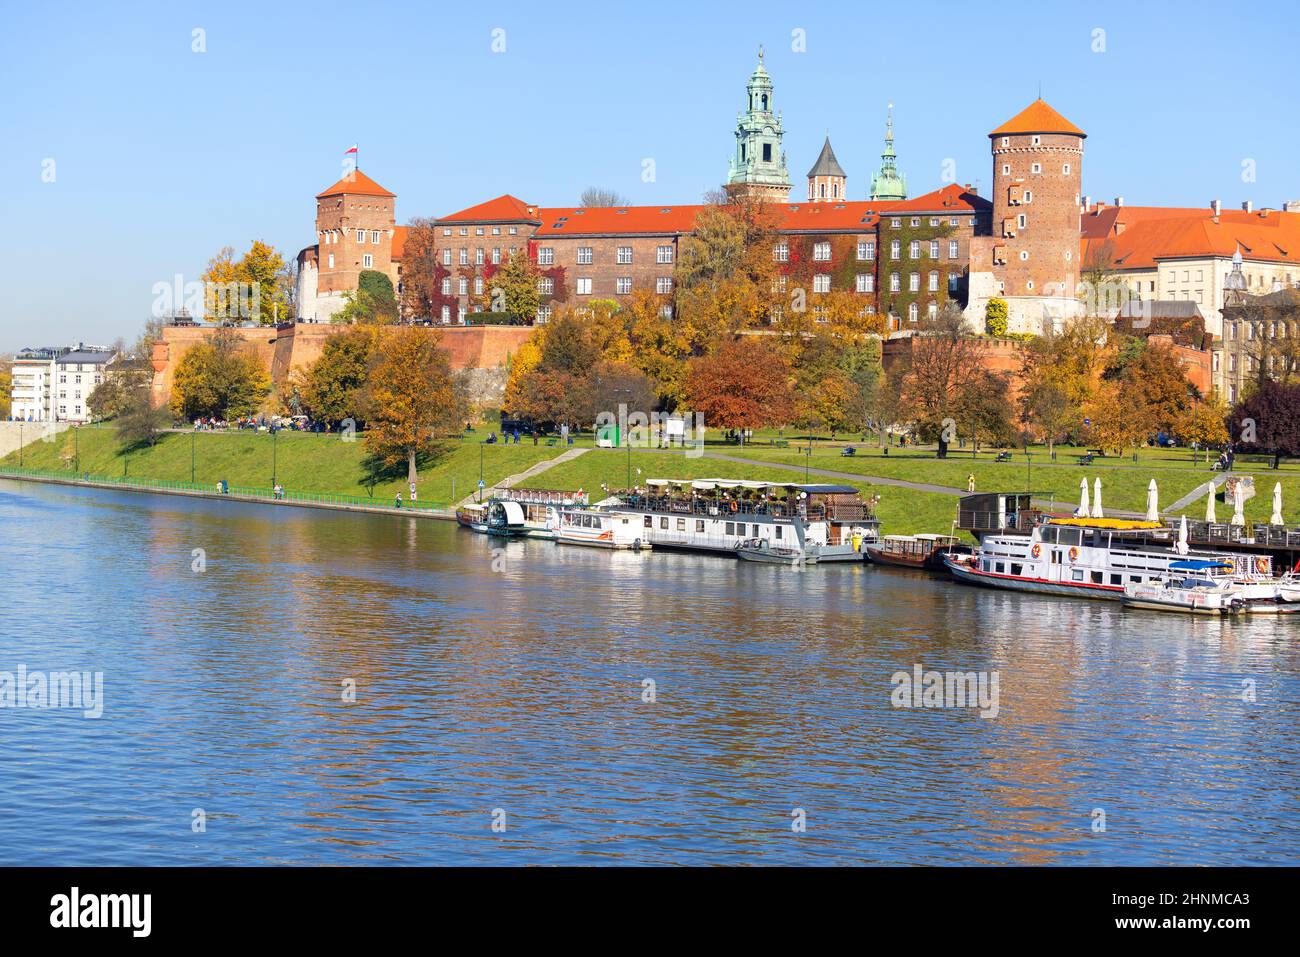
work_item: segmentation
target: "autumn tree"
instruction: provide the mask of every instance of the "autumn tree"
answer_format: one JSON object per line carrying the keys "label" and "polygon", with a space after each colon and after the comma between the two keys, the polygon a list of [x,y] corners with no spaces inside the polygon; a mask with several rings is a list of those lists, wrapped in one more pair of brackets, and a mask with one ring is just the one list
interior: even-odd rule
{"label": "autumn tree", "polygon": [[0,418],[9,418],[11,414],[12,368],[12,362],[6,357],[0,357]]}
{"label": "autumn tree", "polygon": [[1023,390],[1020,396],[1022,421],[1031,432],[1035,432],[1048,446],[1049,456],[1053,453],[1055,444],[1064,439],[1067,434],[1079,425],[1079,409],[1072,402],[1062,386],[1056,382],[1039,378]]}
{"label": "autumn tree", "polygon": [[1278,467],[1281,457],[1300,455],[1300,385],[1287,385],[1270,381],[1261,385],[1252,393],[1234,406],[1226,424],[1243,449],[1272,453],[1274,457],[1274,468]]}
{"label": "autumn tree", "polygon": [[970,397],[972,385],[983,380],[978,378],[982,368],[977,343],[966,333],[960,309],[951,304],[933,318],[925,319],[911,339],[911,350],[905,364],[906,372],[902,382],[902,396],[912,428],[922,441],[939,441],[941,455],[946,453],[948,431],[944,420],[951,420],[959,435],[963,434],[966,400]]}
{"label": "autumn tree", "polygon": [[1008,305],[1005,299],[995,297],[988,300],[985,311],[986,333],[991,336],[998,337],[1006,335],[1008,327]]}
{"label": "autumn tree", "polygon": [[688,362],[694,352],[685,326],[672,318],[667,298],[639,289],[624,306],[631,363],[657,383],[660,402],[671,407],[683,399]]}
{"label": "autumn tree", "polygon": [[166,408],[154,408],[149,385],[137,385],[124,395],[116,415],[116,429],[118,442],[125,450],[145,446],[153,447],[172,423],[172,418]]}
{"label": "autumn tree", "polygon": [[794,398],[790,383],[791,374],[787,361],[769,344],[752,335],[725,342],[710,354],[691,360],[685,384],[686,400],[691,410],[703,416],[705,422],[714,428],[753,429],[788,424],[794,412]]}
{"label": "autumn tree", "polygon": [[503,409],[516,413],[520,407],[522,386],[535,369],[540,365],[542,356],[542,344],[547,326],[543,325],[534,328],[530,336],[507,360],[507,379],[503,402]]}
{"label": "autumn tree", "polygon": [[149,391],[152,384],[153,370],[149,362],[135,358],[127,357],[109,364],[105,369],[102,382],[94,388],[87,399],[86,405],[93,418],[102,420],[117,418],[130,406],[132,397],[140,390]]}
{"label": "autumn tree", "polygon": [[1176,429],[1178,435],[1186,442],[1194,445],[1203,453],[1210,447],[1225,445],[1230,439],[1225,423],[1228,412],[1227,408],[1216,392],[1212,391],[1210,395],[1199,401],[1195,401],[1185,409]]}
{"label": "autumn tree", "polygon": [[334,427],[351,417],[355,422],[361,419],[362,398],[377,334],[373,327],[360,326],[335,333],[324,342],[321,354],[309,367],[291,378],[291,387],[298,395],[302,405],[314,419]]}
{"label": "autumn tree", "polygon": [[484,266],[483,294],[475,298],[475,302],[487,311],[507,315],[514,324],[524,325],[532,323],[535,319],[542,299],[539,284],[543,276],[537,265],[523,249],[508,255],[500,265],[488,264]]}
{"label": "autumn tree", "polygon": [[446,449],[446,436],[457,431],[467,415],[468,401],[462,386],[452,373],[448,355],[441,347],[441,333],[434,329],[417,326],[397,326],[379,330],[372,351],[365,388],[361,402],[368,428],[365,435],[367,451],[390,467],[406,461],[408,482],[417,480],[417,461],[422,456],[437,455]]}
{"label": "autumn tree", "polygon": [[291,306],[291,273],[280,253],[272,246],[259,240],[253,242],[248,252],[240,260],[235,260],[233,247],[225,247],[210,261],[202,276],[205,286],[205,317],[208,321],[225,325],[248,319],[262,326],[293,319]]}
{"label": "autumn tree", "polygon": [[777,211],[760,201],[740,201],[722,206],[708,206],[697,215],[692,232],[681,241],[674,276],[678,315],[695,355],[747,328],[766,323],[776,302],[776,266],[773,255]]}
{"label": "autumn tree", "polygon": [[1120,381],[1108,380],[1100,385],[1093,396],[1084,406],[1084,414],[1090,422],[1086,432],[1101,449],[1113,449],[1120,455],[1128,448],[1138,448],[1154,429],[1152,416],[1140,393]]}
{"label": "autumn tree", "polygon": [[409,318],[435,321],[441,317],[443,306],[447,306],[453,315],[458,305],[457,296],[443,292],[443,281],[451,278],[451,270],[442,264],[438,255],[434,220],[427,218],[415,218],[409,222],[402,252],[401,314]]}
{"label": "autumn tree", "polygon": [[187,420],[211,416],[224,419],[254,414],[271,390],[270,378],[258,357],[237,332],[229,329],[217,329],[207,340],[192,347],[179,360],[174,373],[171,406],[177,417]]}

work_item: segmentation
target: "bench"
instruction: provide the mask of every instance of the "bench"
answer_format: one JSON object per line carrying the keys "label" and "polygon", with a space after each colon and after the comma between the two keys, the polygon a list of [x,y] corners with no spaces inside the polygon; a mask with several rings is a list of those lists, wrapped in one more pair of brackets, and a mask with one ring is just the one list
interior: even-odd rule
{"label": "bench", "polygon": [[789,446],[789,442],[783,439],[779,439],[772,442],[772,446],[776,448],[786,448]]}
{"label": "bench", "polygon": [[1000,451],[995,458],[995,462],[1010,462],[1012,459],[1012,453],[1008,451]]}
{"label": "bench", "polygon": [[1089,452],[1089,453],[1077,456],[1077,463],[1080,465],[1091,465],[1095,457],[1093,453]]}
{"label": "bench", "polygon": [[856,454],[856,448],[851,446],[841,449],[840,454],[843,457],[854,457]]}
{"label": "bench", "polygon": [[555,447],[558,443],[558,439],[554,438],[549,438],[546,442],[546,447]]}

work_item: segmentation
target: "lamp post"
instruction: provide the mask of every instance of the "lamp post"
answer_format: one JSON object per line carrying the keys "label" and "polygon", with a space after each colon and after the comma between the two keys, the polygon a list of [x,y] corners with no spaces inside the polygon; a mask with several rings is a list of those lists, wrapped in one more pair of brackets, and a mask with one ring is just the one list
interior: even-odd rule
{"label": "lamp post", "polygon": [[74,479],[75,477],[75,473],[80,473],[79,450],[79,441],[78,428],[74,425],[72,429],[74,434]]}
{"label": "lamp post", "polygon": [[192,440],[191,445],[191,485],[195,484],[195,452],[196,432],[191,432],[191,436]]}
{"label": "lamp post", "polygon": [[23,466],[24,450],[23,429],[23,425],[20,420],[20,445],[19,449],[20,453],[20,470]]}
{"label": "lamp post", "polygon": [[[617,427],[620,441],[624,444],[627,454],[627,473],[626,488],[630,490],[632,486],[631,479],[631,446],[629,438],[624,430],[626,425],[626,415]],[[631,398],[632,390],[629,388],[617,388],[612,391],[616,395],[626,395]]]}
{"label": "lamp post", "polygon": [[273,442],[273,453],[272,484],[273,488],[277,483],[277,447],[278,431],[276,427],[272,424],[271,431]]}

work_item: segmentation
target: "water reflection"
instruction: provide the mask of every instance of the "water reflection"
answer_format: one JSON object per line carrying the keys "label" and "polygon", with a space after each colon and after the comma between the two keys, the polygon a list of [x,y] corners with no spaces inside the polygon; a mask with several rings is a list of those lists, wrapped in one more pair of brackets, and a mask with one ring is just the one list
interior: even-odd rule
{"label": "water reflection", "polygon": [[[827,565],[802,571],[678,553],[611,553],[534,541],[501,543],[432,521],[0,483],[0,667],[103,669],[108,704],[100,722],[55,712],[0,710],[0,847],[15,848],[18,834],[67,863],[358,862],[579,863],[615,862],[932,863],[1294,863],[1296,653],[1290,619],[1214,621],[1126,612],[1116,605],[1045,599],[959,587],[913,572]],[[915,666],[1000,673],[999,716],[987,721],[971,710],[891,708],[890,676]],[[808,832],[791,833],[791,809],[807,810]],[[506,810],[506,833],[491,832],[493,808]],[[193,809],[205,810],[207,833],[190,830]],[[1092,831],[1094,810],[1105,811],[1107,831]],[[206,555],[206,571],[192,572],[193,549]],[[644,679],[654,679],[656,701],[642,701]],[[1254,681],[1255,702],[1242,701],[1243,681]]]}

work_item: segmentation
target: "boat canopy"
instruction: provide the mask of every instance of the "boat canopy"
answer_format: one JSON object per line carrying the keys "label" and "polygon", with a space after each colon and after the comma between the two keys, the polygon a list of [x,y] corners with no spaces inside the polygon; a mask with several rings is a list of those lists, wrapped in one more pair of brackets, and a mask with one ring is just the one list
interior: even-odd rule
{"label": "boat canopy", "polygon": [[1051,525],[1102,529],[1123,530],[1163,529],[1166,527],[1163,523],[1140,520],[1097,518],[1054,518],[1049,521]]}
{"label": "boat canopy", "polygon": [[525,524],[525,514],[520,504],[512,501],[497,500],[492,503],[493,513],[504,516],[504,523],[508,526],[521,526]]}
{"label": "boat canopy", "polygon": [[1197,559],[1195,560],[1183,560],[1170,563],[1169,567],[1170,571],[1200,571],[1213,568],[1221,568],[1230,569],[1234,566],[1228,562],[1220,560],[1209,560]]}

